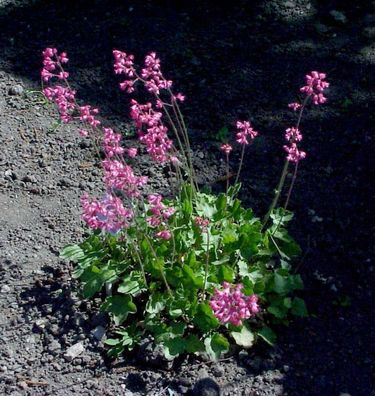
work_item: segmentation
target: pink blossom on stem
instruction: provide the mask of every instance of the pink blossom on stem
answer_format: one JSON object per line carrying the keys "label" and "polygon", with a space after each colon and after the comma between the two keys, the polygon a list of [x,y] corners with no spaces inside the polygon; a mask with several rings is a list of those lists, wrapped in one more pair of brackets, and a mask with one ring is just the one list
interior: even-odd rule
{"label": "pink blossom on stem", "polygon": [[86,137],[90,134],[89,133],[86,129],[79,129],[79,132],[80,136],[85,137]]}
{"label": "pink blossom on stem", "polygon": [[136,157],[138,153],[138,149],[136,148],[129,148],[124,150],[126,151],[126,152],[128,156],[132,158]]}
{"label": "pink blossom on stem", "polygon": [[139,188],[146,184],[147,180],[147,177],[134,175],[133,169],[128,165],[116,160],[106,159],[102,163],[104,170],[104,181],[109,191],[113,189],[122,191],[127,197],[131,198],[135,198],[140,195]]}
{"label": "pink blossom on stem", "polygon": [[300,91],[304,93],[308,96],[311,96],[314,104],[317,105],[325,103],[327,99],[323,94],[325,89],[329,87],[329,82],[325,81],[326,77],[326,74],[315,71],[310,72],[312,73],[306,75],[306,85],[300,88]]}
{"label": "pink blossom on stem", "polygon": [[[169,89],[172,85],[172,81],[166,80],[163,76],[161,72],[160,65],[160,59],[156,57],[156,53],[153,52],[145,56],[145,67],[141,71],[141,76],[145,81],[144,85],[147,90],[152,93],[158,95],[160,94],[160,89]],[[183,101],[183,97],[180,93],[179,100]]]}
{"label": "pink blossom on stem", "polygon": [[76,92],[67,87],[67,88],[57,85],[53,87],[47,87],[43,89],[43,93],[46,98],[56,104],[58,108],[61,120],[66,123],[72,119],[72,114],[75,108],[75,98]]}
{"label": "pink blossom on stem", "polygon": [[152,104],[148,103],[144,105],[140,104],[133,99],[131,102],[131,109],[130,116],[135,122],[137,128],[140,141],[146,145],[147,151],[154,160],[158,162],[166,162],[169,158],[168,151],[172,148],[173,142],[168,138],[167,133],[168,129],[163,124],[161,120],[163,114],[152,109]]}
{"label": "pink blossom on stem", "polygon": [[242,325],[242,320],[247,319],[255,315],[259,312],[258,298],[256,295],[246,296],[241,291],[243,284],[231,285],[224,281],[222,291],[215,289],[214,293],[209,303],[209,304],[218,320],[223,324],[230,323],[236,326]]}
{"label": "pink blossom on stem", "polygon": [[301,109],[302,105],[299,103],[296,102],[288,104],[288,107],[294,111],[296,111],[300,109]]}
{"label": "pink blossom on stem", "polygon": [[169,240],[172,236],[171,232],[167,230],[164,230],[160,231],[156,233],[156,237],[161,238],[167,240]]}
{"label": "pink blossom on stem", "polygon": [[293,142],[298,142],[302,140],[302,136],[299,129],[294,127],[293,127],[286,129],[285,136],[286,140]]}
{"label": "pink blossom on stem", "polygon": [[258,135],[258,132],[257,132],[251,127],[250,122],[246,121],[237,121],[236,125],[237,129],[236,140],[239,144],[245,145],[249,144],[248,137],[252,140]]}
{"label": "pink blossom on stem", "polygon": [[229,144],[222,144],[220,148],[221,151],[227,155],[231,154],[230,153],[233,149],[233,147]]}
{"label": "pink blossom on stem", "polygon": [[285,145],[283,148],[288,153],[287,158],[287,160],[293,162],[297,163],[298,162],[306,157],[306,152],[298,150],[296,143],[291,143],[290,147]]}
{"label": "pink blossom on stem", "polygon": [[129,227],[129,222],[133,216],[132,210],[124,207],[121,199],[111,195],[107,195],[100,201],[89,198],[88,194],[84,194],[81,198],[81,203],[83,211],[83,215],[82,218],[91,229],[100,229],[106,232],[115,234],[122,229]]}
{"label": "pink blossom on stem", "polygon": [[117,133],[116,133],[110,128],[103,128],[104,134],[103,144],[103,148],[105,153],[108,158],[124,153],[124,148],[120,146],[121,135]]}
{"label": "pink blossom on stem", "polygon": [[194,221],[195,225],[199,227],[202,232],[207,232],[208,227],[209,223],[209,220],[199,216],[194,219]]}
{"label": "pink blossom on stem", "polygon": [[115,74],[124,74],[129,77],[133,77],[135,75],[134,62],[134,56],[132,55],[128,55],[124,52],[117,50],[113,50],[113,55],[115,60],[114,67]]}
{"label": "pink blossom on stem", "polygon": [[89,124],[94,128],[100,125],[100,121],[95,118],[95,116],[100,111],[96,108],[91,108],[93,107],[89,105],[86,105],[84,106],[79,107],[80,114],[79,118],[80,120]]}
{"label": "pink blossom on stem", "polygon": [[177,101],[183,102],[185,101],[185,97],[182,93],[178,93],[172,97],[173,99]]}

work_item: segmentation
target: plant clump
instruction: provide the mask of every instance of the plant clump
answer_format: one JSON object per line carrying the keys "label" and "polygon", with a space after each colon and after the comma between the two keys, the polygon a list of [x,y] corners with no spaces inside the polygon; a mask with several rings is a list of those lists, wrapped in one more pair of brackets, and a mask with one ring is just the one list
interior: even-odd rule
{"label": "plant clump", "polygon": [[[112,325],[109,330],[113,337],[106,340],[111,356],[137,348],[143,339],[150,338],[161,346],[168,360],[184,353],[204,353],[214,360],[228,352],[232,344],[249,349],[259,338],[271,344],[275,342],[274,324],[287,324],[290,315],[307,316],[305,302],[294,293],[304,287],[301,277],[293,271],[291,261],[301,253],[298,245],[288,233],[286,228],[293,215],[287,208],[297,173],[298,165],[307,155],[300,147],[302,136],[300,125],[303,113],[309,101],[316,105],[326,102],[324,92],[328,86],[325,74],[314,71],[306,76],[306,85],[300,89],[305,98],[288,106],[299,115],[296,125],[286,129],[285,163],[273,201],[263,219],[258,217],[237,198],[240,187],[239,181],[245,150],[258,135],[249,121],[237,120],[235,140],[241,147],[240,164],[234,184],[229,186],[229,157],[233,149],[233,144],[225,143],[220,147],[226,158],[227,168],[227,189],[218,195],[201,192],[196,181],[188,131],[180,107],[186,96],[172,91],[173,83],[163,75],[159,58],[153,52],[146,56],[143,68],[138,71],[133,56],[118,50],[113,51],[115,73],[124,77],[119,88],[129,95],[142,85],[153,100],[142,104],[132,98],[130,102],[130,116],[134,122],[139,138],[152,160],[169,167],[178,180],[179,190],[174,196],[163,197],[156,192],[146,195],[144,189],[148,178],[137,174],[131,165],[131,159],[139,155],[137,148],[124,146],[122,134],[102,125],[98,117],[99,110],[89,105],[78,105],[75,92],[68,83],[69,73],[63,68],[68,61],[67,54],[48,47],[43,53],[42,81],[47,85],[43,88],[44,97],[56,104],[63,124],[75,120],[81,123],[79,133],[84,138],[91,138],[104,155],[102,162],[105,195],[100,198],[92,198],[86,193],[81,197],[82,219],[92,231],[82,243],[65,246],[61,256],[76,263],[73,276],[81,281],[83,297],[89,299],[99,295],[103,300],[100,309],[110,315]],[[290,164],[295,167],[284,205],[278,206]]]}

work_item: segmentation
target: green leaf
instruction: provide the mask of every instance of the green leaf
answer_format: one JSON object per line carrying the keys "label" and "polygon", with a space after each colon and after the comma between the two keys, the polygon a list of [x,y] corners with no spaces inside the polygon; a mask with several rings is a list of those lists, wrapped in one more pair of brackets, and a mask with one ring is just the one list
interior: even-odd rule
{"label": "green leaf", "polygon": [[285,318],[287,314],[287,310],[285,307],[281,307],[277,305],[272,305],[267,308],[267,311],[276,317],[276,318],[281,319]]}
{"label": "green leaf", "polygon": [[304,300],[300,298],[296,297],[293,300],[292,305],[292,309],[291,311],[294,315],[302,317],[307,317],[308,315],[308,313]]}
{"label": "green leaf", "polygon": [[226,281],[232,283],[234,279],[235,273],[234,275],[234,270],[230,267],[226,265],[222,265],[218,267],[218,277],[219,283],[223,283],[221,282]]}
{"label": "green leaf", "polygon": [[152,294],[149,299],[146,305],[146,312],[153,315],[160,313],[165,307],[166,303],[166,297],[162,294],[158,292]]}
{"label": "green leaf", "polygon": [[216,361],[221,357],[221,355],[229,350],[229,343],[227,339],[223,336],[220,334],[216,333],[211,336],[207,337],[204,341],[204,346],[205,344],[207,354],[208,354],[211,359],[211,360]]}
{"label": "green leaf", "polygon": [[199,276],[196,276],[194,272],[189,266],[185,265],[184,265],[182,269],[182,271],[185,276],[183,279],[183,283],[188,285],[193,286],[196,288],[202,288],[204,282],[203,277]]}
{"label": "green leaf", "polygon": [[133,296],[135,296],[141,292],[144,288],[144,281],[143,281],[141,273],[140,273],[136,271],[132,271],[129,276],[125,277],[122,283],[119,285],[118,290],[119,293],[130,294]]}
{"label": "green leaf", "polygon": [[273,220],[273,224],[277,226],[278,227],[283,226],[287,223],[291,221],[293,217],[294,216],[292,212],[285,210],[282,208],[276,208],[278,209],[274,209],[270,215],[271,219]]}
{"label": "green leaf", "polygon": [[174,335],[179,336],[183,336],[184,332],[186,328],[186,324],[183,322],[174,322],[169,328],[170,332]]}
{"label": "green leaf", "polygon": [[68,245],[63,248],[63,249],[60,254],[60,257],[65,259],[69,259],[74,262],[78,262],[77,261],[82,259],[85,257],[85,253],[79,245]]}
{"label": "green leaf", "polygon": [[253,333],[244,325],[241,330],[240,332],[236,331],[232,331],[230,334],[234,339],[237,345],[241,346],[245,348],[250,348],[254,343],[255,338]]}
{"label": "green leaf", "polygon": [[195,335],[189,335],[185,340],[186,344],[185,347],[187,353],[194,353],[196,352],[203,351],[205,347],[203,342]]}
{"label": "green leaf", "polygon": [[276,335],[269,327],[266,326],[257,332],[257,333],[265,342],[272,346],[274,346],[275,343],[277,338]]}
{"label": "green leaf", "polygon": [[85,270],[81,277],[83,283],[83,287],[82,291],[84,298],[89,298],[93,297],[96,293],[100,291],[106,281],[105,275],[102,270],[97,267],[93,265]]}
{"label": "green leaf", "polygon": [[117,338],[119,339],[108,339],[103,342],[107,345],[113,346],[117,345],[121,343],[121,339]]}
{"label": "green leaf", "polygon": [[274,276],[274,284],[273,289],[276,293],[281,294],[285,294],[289,292],[290,290],[290,286],[289,279],[280,275],[277,273],[275,273]]}
{"label": "green leaf", "polygon": [[185,350],[186,345],[186,341],[181,337],[174,337],[176,338],[171,338],[163,342],[162,346],[163,348],[164,355],[167,360],[171,360],[176,356],[182,354]]}
{"label": "green leaf", "polygon": [[221,212],[225,210],[227,206],[227,199],[226,195],[221,193],[222,194],[219,194],[216,200],[216,209],[220,212]]}
{"label": "green leaf", "polygon": [[119,325],[125,321],[130,313],[135,313],[137,310],[136,306],[133,302],[131,296],[127,295],[117,295],[111,296],[106,298],[105,302],[101,305],[101,310],[110,313],[113,317],[115,324]]}
{"label": "green leaf", "polygon": [[204,333],[216,328],[220,325],[218,320],[214,315],[211,309],[207,303],[202,303],[197,306],[197,311],[194,317],[193,321],[196,326]]}
{"label": "green leaf", "polygon": [[238,236],[236,231],[233,227],[229,226],[228,226],[223,230],[222,235],[222,241],[224,245],[227,245],[235,242],[238,240]]}

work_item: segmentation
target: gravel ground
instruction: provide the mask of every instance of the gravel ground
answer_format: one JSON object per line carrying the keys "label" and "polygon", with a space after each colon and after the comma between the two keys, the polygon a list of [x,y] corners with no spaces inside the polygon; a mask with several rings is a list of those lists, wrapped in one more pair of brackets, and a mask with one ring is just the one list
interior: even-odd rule
{"label": "gravel ground", "polygon": [[[249,5],[245,0],[222,8],[213,2],[194,2],[185,6],[166,1],[150,2],[83,1],[63,4],[49,1],[0,2],[0,138],[3,149],[0,156],[0,394],[15,395],[270,395],[375,396],[375,317],[374,306],[375,266],[373,262],[373,221],[372,148],[374,125],[374,41],[375,3],[370,1],[356,4],[340,1],[296,1],[267,0]],[[117,47],[141,55],[153,48],[162,54],[166,68],[188,98],[184,110],[192,130],[197,164],[202,183],[209,184],[223,175],[224,169],[216,153],[215,131],[237,119],[250,116],[262,136],[246,159],[243,199],[261,215],[268,204],[280,170],[281,131],[293,120],[285,105],[292,100],[305,72],[318,67],[327,72],[332,85],[327,106],[310,112],[303,123],[308,158],[303,164],[291,204],[296,216],[291,232],[302,245],[305,255],[298,264],[306,285],[305,297],[312,316],[280,330],[279,342],[274,349],[263,345],[218,363],[199,362],[191,358],[182,359],[172,368],[150,363],[158,360],[158,352],[145,346],[143,355],[110,361],[106,358],[102,335],[106,331],[107,319],[97,311],[98,301],[88,302],[80,300],[77,285],[70,278],[71,268],[57,256],[65,244],[81,240],[84,234],[80,219],[79,197],[85,191],[95,194],[101,191],[100,172],[92,147],[80,138],[74,126],[55,126],[55,110],[43,104],[37,92],[41,50],[48,45],[54,45],[69,52],[73,84],[83,102],[101,106],[103,123],[129,131],[123,97],[117,92],[116,79],[111,75],[110,50]],[[150,188],[167,194],[170,183],[162,169],[141,158],[135,165],[139,171],[152,177]]]}

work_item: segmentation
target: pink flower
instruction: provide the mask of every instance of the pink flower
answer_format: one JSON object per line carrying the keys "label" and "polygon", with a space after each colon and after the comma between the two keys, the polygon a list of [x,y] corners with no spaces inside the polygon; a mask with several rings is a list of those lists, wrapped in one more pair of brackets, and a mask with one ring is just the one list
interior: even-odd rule
{"label": "pink flower", "polygon": [[325,103],[327,99],[323,94],[325,89],[329,87],[329,83],[325,81],[326,77],[326,74],[315,71],[310,72],[312,73],[306,75],[306,85],[300,88],[300,91],[306,93],[307,96],[311,96],[314,104],[317,105]]}
{"label": "pink flower", "polygon": [[[144,84],[147,90],[152,93],[158,95],[160,94],[160,89],[169,89],[172,85],[172,81],[166,80],[163,76],[161,72],[160,65],[160,59],[156,57],[156,53],[152,52],[145,57],[145,67],[141,71],[141,77],[146,81]],[[184,101],[184,97],[180,94],[177,95],[180,95],[178,100]]]}
{"label": "pink flower", "polygon": [[119,84],[121,90],[123,90],[127,92],[127,93],[131,93],[134,92],[134,85],[135,81],[133,80],[126,80]]}
{"label": "pink flower", "polygon": [[133,158],[137,156],[138,151],[137,148],[128,148],[130,149],[126,149],[126,151],[129,157]]}
{"label": "pink flower", "polygon": [[89,124],[94,128],[100,125],[100,121],[95,118],[95,116],[100,111],[96,108],[92,108],[92,106],[88,105],[84,106],[79,107],[80,114],[79,118],[80,120]]}
{"label": "pink flower", "polygon": [[214,293],[209,303],[212,309],[214,314],[222,324],[230,323],[236,326],[242,325],[242,320],[247,319],[255,315],[259,312],[258,298],[256,295],[246,296],[241,291],[243,284],[231,285],[224,281],[222,291],[215,289]]}
{"label": "pink flower", "polygon": [[89,133],[88,132],[86,129],[79,129],[79,132],[80,136],[85,137],[87,137]]}
{"label": "pink flower", "polygon": [[163,230],[161,231],[157,233],[156,232],[156,237],[161,238],[167,240],[169,240],[172,236],[171,232],[167,230]]}
{"label": "pink flower", "polygon": [[174,98],[172,99],[177,100],[181,102],[184,102],[185,98],[185,96],[183,94],[179,93],[178,93],[172,97]]}
{"label": "pink flower", "polygon": [[295,111],[299,110],[302,106],[302,105],[296,102],[294,103],[292,103],[288,104],[288,107],[294,111]]}
{"label": "pink flower", "polygon": [[134,56],[132,55],[128,55],[124,52],[119,51],[117,50],[113,50],[113,55],[115,60],[114,67],[115,74],[124,74],[129,77],[133,77],[135,73],[134,65],[133,60],[134,62]]}
{"label": "pink flower", "polygon": [[54,102],[57,106],[59,111],[61,120],[64,122],[69,122],[72,118],[72,114],[75,108],[75,98],[76,92],[68,88],[58,85],[52,87],[47,87],[43,89],[43,93],[46,98],[50,101]]}
{"label": "pink flower", "polygon": [[298,162],[306,157],[306,152],[298,150],[296,143],[291,143],[291,145],[289,146],[284,145],[284,150],[288,153],[287,160],[293,162],[297,163]]}
{"label": "pink flower", "polygon": [[230,144],[222,144],[220,148],[220,150],[226,154],[227,155],[229,155],[233,148]]}
{"label": "pink flower", "polygon": [[207,228],[209,224],[209,220],[202,217],[196,217],[194,220],[195,225],[199,227],[202,232],[207,232]]}
{"label": "pink flower", "polygon": [[136,126],[138,129],[139,140],[146,145],[147,151],[155,161],[163,163],[169,160],[168,152],[173,147],[173,142],[168,138],[167,133],[168,129],[163,124],[161,120],[163,114],[154,110],[151,103],[147,103],[143,105],[140,104],[133,99],[131,102],[131,109],[130,116],[135,122]]}
{"label": "pink flower", "polygon": [[286,140],[293,142],[297,142],[302,140],[302,136],[299,129],[294,127],[293,127],[286,129],[285,136]]}
{"label": "pink flower", "polygon": [[112,191],[113,189],[122,191],[127,197],[132,198],[137,198],[140,194],[139,190],[147,181],[147,177],[139,176],[134,175],[133,169],[128,165],[116,160],[106,159],[102,163],[104,170],[104,181],[109,191]]}
{"label": "pink flower", "polygon": [[125,149],[120,145],[121,135],[117,133],[116,133],[110,128],[103,128],[104,134],[103,144],[103,148],[105,153],[108,158],[124,153]]}
{"label": "pink flower", "polygon": [[252,140],[258,135],[258,131],[257,133],[250,125],[250,122],[246,121],[240,122],[242,121],[237,121],[236,126],[237,128],[236,141],[241,144],[245,144],[245,145],[249,144],[248,137]]}
{"label": "pink flower", "polygon": [[127,228],[129,226],[129,222],[133,216],[132,210],[125,208],[120,198],[110,195],[106,195],[101,201],[90,199],[88,195],[84,194],[81,198],[81,203],[83,211],[83,215],[82,218],[91,229],[99,229],[114,234],[118,232],[123,228]]}

